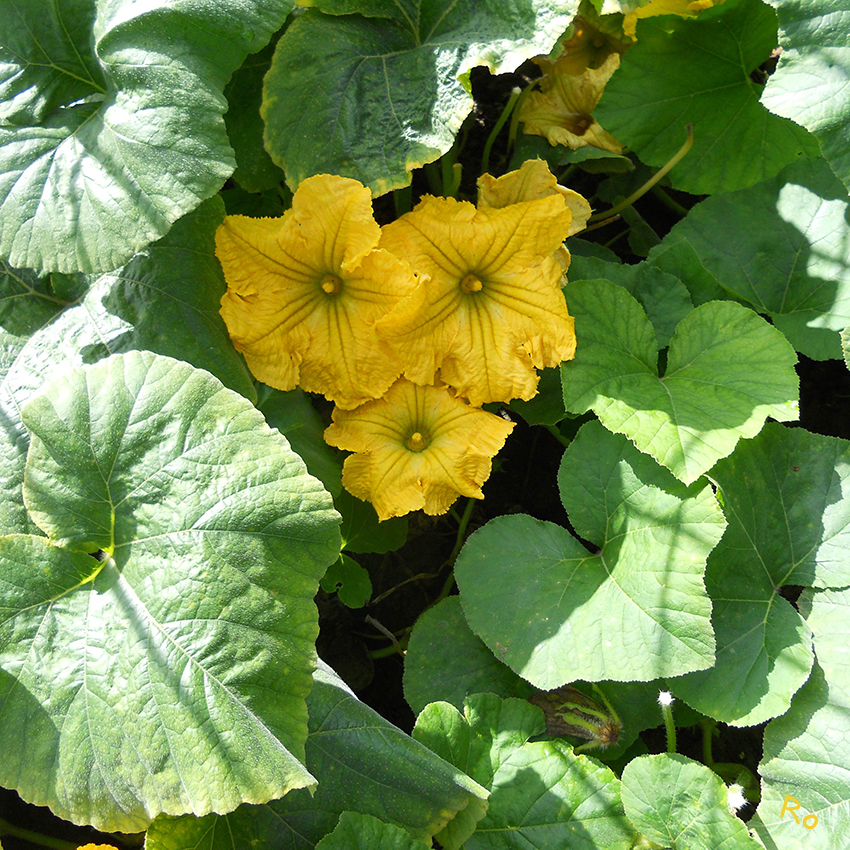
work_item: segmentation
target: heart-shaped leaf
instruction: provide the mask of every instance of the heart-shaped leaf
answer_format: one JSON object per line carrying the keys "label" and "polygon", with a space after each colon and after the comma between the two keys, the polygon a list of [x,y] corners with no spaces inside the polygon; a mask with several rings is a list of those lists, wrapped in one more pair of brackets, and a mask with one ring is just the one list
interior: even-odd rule
{"label": "heart-shaped leaf", "polygon": [[730,454],[740,438],[756,436],[768,415],[781,421],[798,418],[798,379],[794,370],[796,355],[781,333],[750,310],[731,302],[710,302],[697,308],[679,323],[670,345],[665,374],[659,378],[656,336],[640,305],[625,290],[606,281],[580,281],[567,287],[566,295],[581,343],[574,360],[561,365],[566,409],[579,414],[592,409],[606,428],[626,435],[642,451],[648,453],[686,483],[694,482],[720,458]]}
{"label": "heart-shaped leaf", "polygon": [[31,436],[23,496],[30,515],[50,539],[23,534],[0,537],[0,701],[2,705],[0,783],[65,818],[109,831],[138,832],[160,813],[230,811],[243,802],[261,803],[315,782],[303,763],[317,621],[313,598],[321,575],[339,551],[338,518],[327,493],[250,403],[201,369],[147,352],[132,352],[66,373],[26,405],[21,416]]}
{"label": "heart-shaped leaf", "polygon": [[707,667],[714,661],[714,638],[709,624],[710,604],[703,585],[705,559],[722,534],[725,522],[708,485],[686,487],[620,436],[609,434],[596,422],[584,425],[564,455],[559,477],[562,499],[577,533],[601,547],[595,555],[565,529],[521,514],[496,518],[470,536],[457,561],[456,574],[463,609],[470,627],[506,665],[545,691],[576,680],[642,681]]}
{"label": "heart-shaped leaf", "polygon": [[670,233],[664,243],[687,242],[697,254],[700,263],[726,289],[723,296],[748,303],[759,312],[767,314],[798,351],[818,360],[841,357],[839,332],[850,323],[850,281],[846,272],[850,261],[850,229],[847,193],[823,159],[813,159],[794,164],[772,178],[746,190],[713,196],[695,207]]}
{"label": "heart-shaped leaf", "polygon": [[635,758],[623,770],[621,792],[626,814],[634,827],[657,846],[679,850],[757,850],[759,844],[751,838],[744,823],[732,814],[727,805],[728,790],[720,777],[705,766],[680,755],[663,753]]}

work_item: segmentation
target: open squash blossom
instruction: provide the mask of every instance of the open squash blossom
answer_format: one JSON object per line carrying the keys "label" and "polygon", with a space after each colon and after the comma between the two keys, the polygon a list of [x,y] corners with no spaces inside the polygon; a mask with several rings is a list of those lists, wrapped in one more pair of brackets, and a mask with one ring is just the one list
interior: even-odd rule
{"label": "open squash blossom", "polygon": [[[525,161],[519,169],[508,173],[496,179],[487,173],[478,178],[478,207],[501,208],[512,204],[558,194],[562,196],[572,215],[572,220],[567,236],[573,235],[584,229],[592,212],[590,205],[585,198],[578,193],[560,185],[545,161],[538,159]],[[570,255],[565,245],[560,245],[554,255],[562,270],[562,285],[567,284],[566,275],[570,262]]]}
{"label": "open squash blossom", "polygon": [[452,395],[445,386],[420,386],[401,378],[381,399],[368,402],[354,410],[334,409],[332,424],[325,431],[325,439],[329,444],[356,453],[345,459],[341,482],[355,497],[372,502],[380,521],[421,509],[432,515],[444,514],[460,495],[482,499],[481,486],[490,475],[493,456],[500,450],[514,425],[501,417],[470,406],[463,400]]}
{"label": "open squash blossom", "polygon": [[401,373],[388,345],[375,334],[374,323],[419,286],[409,265],[377,246],[382,232],[372,216],[371,193],[356,180],[330,175],[319,175],[303,181],[294,195],[292,209],[280,218],[226,217],[216,234],[216,250],[229,288],[222,299],[221,313],[236,348],[243,353],[255,378],[284,391],[297,387],[326,395],[340,406],[349,408],[382,395]]}
{"label": "open squash blossom", "polygon": [[647,4],[637,8],[625,16],[623,23],[623,30],[626,35],[636,40],[636,25],[638,19],[664,15],[677,15],[683,17],[692,17],[697,15],[702,11],[713,6],[722,4],[726,0],[652,0]]}
{"label": "open squash blossom", "polygon": [[581,74],[572,73],[573,61],[568,54],[553,64],[543,79],[541,91],[532,91],[521,107],[519,118],[524,124],[525,134],[543,136],[553,145],[562,144],[574,150],[583,146],[591,146],[617,154],[622,153],[623,145],[601,127],[592,115],[606,84],[619,66],[621,56],[616,52],[609,55],[599,68],[587,68]]}
{"label": "open squash blossom", "polygon": [[533,398],[539,378],[534,368],[553,366],[575,355],[574,325],[560,288],[561,268],[553,257],[571,227],[572,215],[562,196],[557,194],[496,209],[447,198],[425,197],[415,209],[383,228],[381,246],[407,259],[423,280],[424,303],[411,299],[376,324],[379,333],[395,343],[407,378],[422,385],[434,383],[436,376],[477,407],[486,402]]}

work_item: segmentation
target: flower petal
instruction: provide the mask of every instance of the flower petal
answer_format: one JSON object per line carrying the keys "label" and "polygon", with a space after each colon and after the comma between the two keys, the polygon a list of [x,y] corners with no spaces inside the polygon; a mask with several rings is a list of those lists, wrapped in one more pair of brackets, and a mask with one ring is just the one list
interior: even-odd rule
{"label": "flower petal", "polygon": [[580,74],[562,72],[561,60],[555,63],[548,77],[549,91],[531,92],[521,109],[519,119],[525,123],[524,133],[545,136],[552,145],[561,144],[574,149],[584,146],[593,146],[619,155],[624,147],[600,126],[592,116],[594,110],[610,77],[619,66],[620,58],[619,53],[612,53],[598,69],[589,68]]}
{"label": "flower petal", "polygon": [[377,247],[381,231],[372,216],[371,193],[355,180],[322,174],[303,181],[294,196],[292,209],[279,219],[252,219],[242,216],[228,216],[216,233],[216,250],[229,284],[220,308],[235,347],[243,352],[254,377],[283,391],[297,386],[326,395],[344,407],[353,407],[384,392],[401,373],[389,345],[375,333],[374,323],[417,289],[419,283],[407,263]]}
{"label": "flower petal", "polygon": [[570,227],[572,217],[560,193],[499,208],[474,208],[472,204],[428,196],[416,209],[384,228],[381,245],[406,258],[423,277],[424,303],[420,311],[407,310],[404,303],[377,323],[377,331],[395,344],[407,378],[419,384],[433,383],[438,369],[442,379],[473,404],[533,397],[538,381],[534,365],[553,365],[573,356],[575,345],[573,326],[561,290],[561,269],[553,257]]}
{"label": "flower petal", "polygon": [[381,520],[420,509],[430,514],[444,514],[460,495],[482,499],[481,485],[489,478],[492,458],[501,448],[514,425],[500,417],[470,406],[462,399],[452,396],[445,386],[419,386],[403,379],[395,383],[383,398],[369,402],[354,410],[334,409],[333,422],[325,431],[325,442],[356,453],[346,459],[343,468],[343,484],[354,496],[372,502]]}

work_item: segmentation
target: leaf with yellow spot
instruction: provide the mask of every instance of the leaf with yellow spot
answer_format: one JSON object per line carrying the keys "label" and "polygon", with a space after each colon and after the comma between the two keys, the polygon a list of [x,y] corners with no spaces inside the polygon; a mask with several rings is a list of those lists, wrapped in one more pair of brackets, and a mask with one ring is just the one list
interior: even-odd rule
{"label": "leaf with yellow spot", "polygon": [[492,458],[501,448],[514,425],[501,417],[470,406],[463,400],[453,396],[445,386],[419,386],[401,378],[381,399],[369,402],[354,410],[334,409],[333,423],[324,433],[328,444],[356,453],[346,459],[343,469],[343,486],[356,497],[372,502],[381,521],[422,508],[430,515],[444,514],[460,495],[482,499],[481,486],[490,475]]}
{"label": "leaf with yellow spot", "polygon": [[726,0],[651,0],[648,4],[635,9],[626,14],[623,20],[623,30],[626,35],[636,40],[636,25],[638,19],[666,15],[677,15],[681,17],[694,17],[704,10],[713,6],[722,4]]}
{"label": "leaf with yellow spot", "polygon": [[574,327],[560,288],[562,269],[553,256],[571,229],[572,215],[560,193],[495,209],[446,198],[427,197],[411,212],[383,228],[381,247],[406,258],[423,279],[422,289],[377,323],[377,332],[395,344],[407,378],[419,384],[432,384],[437,376],[473,405],[516,398],[529,399],[535,395],[538,378],[535,369],[554,366],[575,356]]}
{"label": "leaf with yellow spot", "polygon": [[242,352],[254,377],[279,390],[289,390],[297,386],[309,391],[321,393],[342,407],[352,407],[383,394],[401,373],[387,343],[377,336],[373,325],[402,299],[414,293],[418,283],[408,264],[378,247],[381,230],[373,218],[370,191],[354,180],[330,175],[318,175],[303,182],[295,194],[292,209],[280,218],[255,219],[229,215],[216,233],[216,251],[229,286],[222,300],[221,312],[235,346]]}

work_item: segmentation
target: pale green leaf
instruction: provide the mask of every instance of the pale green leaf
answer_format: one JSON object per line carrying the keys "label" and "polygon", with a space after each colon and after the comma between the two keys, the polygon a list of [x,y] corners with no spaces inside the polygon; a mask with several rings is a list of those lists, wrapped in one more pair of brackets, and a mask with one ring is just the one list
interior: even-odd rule
{"label": "pale green leaf", "polygon": [[[180,359],[211,372],[227,386],[253,400],[255,396],[252,380],[241,356],[234,349],[218,311],[225,285],[220,265],[214,255],[214,231],[224,218],[221,201],[214,197],[176,223],[168,235],[113,273],[83,279],[91,286],[79,304],[56,303],[67,309],[28,338],[8,339],[2,353],[5,374],[0,381],[0,414],[4,420],[0,438],[0,456],[3,460],[0,484],[0,533],[34,532],[24,512],[21,494],[27,439],[20,417],[20,408],[51,378],[71,367],[94,362],[113,353],[143,349]],[[16,311],[15,315],[22,321],[25,313]]]}
{"label": "pale green leaf", "polygon": [[312,599],[323,571],[339,550],[338,519],[328,495],[278,433],[271,431],[253,406],[208,373],[181,362],[147,352],[131,352],[67,372],[25,405],[21,416],[31,436],[23,497],[32,518],[50,538],[16,534],[0,538],[0,701],[2,705],[0,781],[34,804],[47,805],[59,816],[110,831],[137,832],[159,813],[230,811],[243,802],[261,803],[315,782],[303,763],[317,618]]}
{"label": "pale green leaf", "polygon": [[662,847],[674,850],[755,850],[760,846],[749,835],[745,824],[732,814],[727,805],[727,788],[720,777],[704,765],[677,754],[661,754],[636,757],[623,770],[621,792],[626,814],[634,827],[647,838]]}
{"label": "pale green leaf", "polygon": [[685,486],[622,438],[608,433],[595,421],[584,426],[565,453],[559,476],[562,498],[576,532],[602,549],[594,555],[564,528],[523,515],[498,517],[470,536],[457,561],[456,574],[463,609],[470,627],[505,664],[541,689],[548,690],[576,680],[642,681],[708,667],[714,661],[714,639],[709,622],[710,604],[703,585],[705,559],[722,534],[725,522],[708,485]]}
{"label": "pale green leaf", "polygon": [[846,96],[847,79],[850,74],[850,10],[833,0],[766,0],[777,10],[782,51],[777,69],[768,81],[763,98],[764,105],[773,112],[786,117],[805,127],[818,138],[823,154],[846,187],[850,188],[850,111]]}
{"label": "pale green leaf", "polygon": [[12,265],[43,270],[98,272],[112,270],[167,232],[172,223],[217,191],[235,167],[225,130],[223,87],[246,55],[264,46],[292,8],[292,0],[218,0],[214,3],[191,4],[174,0],[96,2],[92,0],[1,0],[0,5],[0,252]]}
{"label": "pale green leaf", "polygon": [[798,379],[794,370],[796,355],[782,334],[750,310],[732,302],[709,302],[695,309],[679,323],[670,345],[664,377],[658,375],[658,346],[653,329],[639,304],[622,288],[605,281],[581,281],[567,286],[566,295],[581,343],[574,360],[561,365],[566,409],[579,414],[592,409],[606,428],[626,435],[641,450],[651,455],[684,482],[691,483],[734,449],[739,439],[757,435],[768,415],[781,421],[798,418]]}
{"label": "pale green leaf", "polygon": [[816,140],[795,122],[770,113],[759,101],[762,89],[750,76],[770,55],[777,43],[777,15],[759,0],[727,0],[723,5],[705,11],[690,20],[668,15],[638,21],[637,42],[624,56],[619,69],[609,82],[593,114],[603,127],[650,166],[662,167],[686,141],[686,125],[692,125],[694,140],[692,148],[669,174],[673,187],[696,194],[730,191],[744,188],[769,178],[802,155],[815,156],[819,152]]}
{"label": "pale green leaf", "polygon": [[850,724],[850,590],[814,592],[801,598],[801,610],[806,610],[808,622],[812,629],[818,661],[807,684],[796,694],[788,714],[769,723],[765,733],[764,756],[759,768],[762,779],[762,799],[752,824],[767,850],[831,850],[842,845],[850,829],[850,740],[847,733]]}
{"label": "pale green leaf", "polygon": [[[345,14],[331,17],[313,8],[294,21],[280,40],[265,84],[262,113],[266,126],[265,142],[272,157],[286,171],[287,183],[293,188],[312,174],[333,173],[361,180],[376,196],[411,183],[410,171],[439,157],[449,149],[461,124],[472,107],[472,98],[460,79],[474,66],[485,65],[494,73],[510,72],[531,56],[547,53],[570,22],[578,6],[577,0],[407,0],[385,5],[387,17],[373,18]],[[363,11],[367,16],[383,10],[374,3],[318,4],[335,12]]]}

